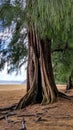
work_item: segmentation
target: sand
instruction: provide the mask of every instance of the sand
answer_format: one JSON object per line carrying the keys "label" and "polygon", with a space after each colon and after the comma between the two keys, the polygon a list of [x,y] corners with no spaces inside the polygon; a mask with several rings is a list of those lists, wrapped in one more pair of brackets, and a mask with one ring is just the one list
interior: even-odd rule
{"label": "sand", "polygon": [[[45,105],[35,104],[37,105],[31,105],[21,110],[17,111],[15,111],[16,115],[8,118],[11,122],[7,122],[5,119],[0,121],[0,130],[18,130],[20,129],[22,125],[21,124],[23,117],[25,121],[25,123],[26,129],[29,130],[60,130],[73,130],[73,101],[72,101],[65,99],[61,98],[63,99],[59,99],[56,103]],[[5,89],[4,86],[0,87],[0,107],[3,107],[8,105],[14,103],[18,102],[21,97],[23,96],[26,91],[26,87],[22,86],[14,85],[16,86],[10,86],[6,85]],[[60,90],[60,91],[64,92],[68,95],[69,95],[73,96],[73,89],[68,91],[65,90],[65,85],[61,86],[62,85],[58,85],[58,87]],[[1,118],[1,114],[0,116]]]}
{"label": "sand", "polygon": [[0,85],[0,91],[9,91],[16,90],[20,90],[24,89],[25,91],[26,87],[25,84],[15,84],[11,85],[13,84],[2,85],[4,84]]}
{"label": "sand", "polygon": [[26,90],[26,86],[24,85],[18,85],[20,84],[16,85],[11,85],[7,84],[9,85],[0,85],[0,107],[3,106],[1,107],[6,106],[9,104],[10,105],[15,103],[19,101],[21,97],[25,94]]}

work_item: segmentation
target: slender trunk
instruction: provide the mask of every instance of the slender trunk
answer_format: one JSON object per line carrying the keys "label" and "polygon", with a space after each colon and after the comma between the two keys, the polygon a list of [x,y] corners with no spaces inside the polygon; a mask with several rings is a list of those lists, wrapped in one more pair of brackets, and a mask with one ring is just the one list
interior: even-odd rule
{"label": "slender trunk", "polygon": [[71,76],[69,76],[67,83],[66,90],[68,90],[73,88],[72,83]]}

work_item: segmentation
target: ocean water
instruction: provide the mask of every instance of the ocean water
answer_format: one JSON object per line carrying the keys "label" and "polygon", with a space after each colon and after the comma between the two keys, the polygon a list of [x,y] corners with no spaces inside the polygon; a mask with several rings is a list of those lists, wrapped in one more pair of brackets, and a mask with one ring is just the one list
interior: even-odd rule
{"label": "ocean water", "polygon": [[26,82],[26,80],[22,81],[10,81],[0,80],[0,84],[25,84]]}

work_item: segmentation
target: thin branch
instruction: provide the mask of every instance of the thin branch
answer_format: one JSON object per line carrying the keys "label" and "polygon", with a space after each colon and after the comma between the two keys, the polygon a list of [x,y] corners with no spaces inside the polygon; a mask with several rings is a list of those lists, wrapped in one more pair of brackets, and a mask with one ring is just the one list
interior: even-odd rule
{"label": "thin branch", "polygon": [[52,53],[57,52],[63,52],[64,50],[64,48],[57,48],[53,50],[52,49]]}

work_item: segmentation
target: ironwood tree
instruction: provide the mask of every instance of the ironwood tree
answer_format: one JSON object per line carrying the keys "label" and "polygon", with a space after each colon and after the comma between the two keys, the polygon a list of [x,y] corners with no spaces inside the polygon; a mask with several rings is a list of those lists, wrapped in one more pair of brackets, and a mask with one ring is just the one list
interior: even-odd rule
{"label": "ironwood tree", "polygon": [[[36,0],[38,1],[32,0],[33,1],[27,0],[27,10],[28,28],[28,44],[29,48],[28,55],[29,55],[28,60],[27,80],[27,93],[20,101],[17,107],[18,108],[22,108],[27,105],[35,103],[49,103],[54,102],[56,101],[58,96],[59,96],[59,93],[55,84],[53,73],[51,58],[51,49],[52,39],[54,43],[55,38],[57,40],[58,40],[60,36],[62,41],[63,40],[65,42],[65,44],[69,37],[69,32],[67,31],[71,31],[71,24],[68,20],[72,19],[71,18],[72,4],[70,1],[67,5],[67,1],[63,1],[60,3],[59,4],[57,0],[55,1],[48,1],[44,2],[44,0]],[[65,31],[62,33],[63,29]],[[59,37],[57,36],[58,34],[59,36]],[[70,11],[70,15],[69,13]]]}
{"label": "ironwood tree", "polygon": [[[70,45],[70,40],[72,39],[73,31],[72,32],[73,24],[72,23],[73,17],[72,13],[73,15],[72,1],[64,0],[62,1],[54,0],[49,1],[51,0],[46,1],[42,0],[26,0],[25,15],[24,17],[26,17],[25,24],[27,29],[28,43],[28,57],[27,76],[27,92],[25,96],[21,99],[16,107],[17,109],[22,108],[30,104],[38,103],[42,103],[45,104],[55,102],[58,98],[58,96],[64,95],[58,91],[56,86],[55,83],[52,66],[52,62],[51,57],[52,56],[51,52],[51,45],[54,44],[54,45],[58,43],[57,42],[63,41],[63,43],[69,42]],[[20,21],[20,19],[17,20]]]}

